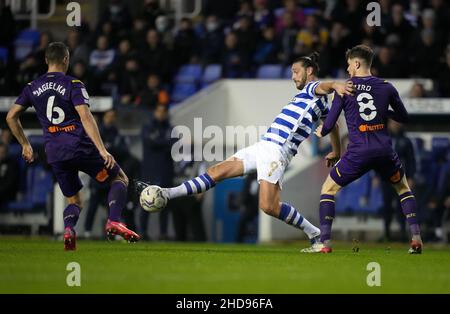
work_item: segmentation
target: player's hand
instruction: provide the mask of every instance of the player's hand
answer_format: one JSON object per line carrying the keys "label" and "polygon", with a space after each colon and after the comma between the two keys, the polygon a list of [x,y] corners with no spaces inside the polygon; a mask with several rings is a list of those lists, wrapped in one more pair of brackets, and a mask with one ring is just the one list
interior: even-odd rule
{"label": "player's hand", "polygon": [[339,161],[340,157],[340,155],[334,152],[330,152],[330,153],[326,155],[325,160],[326,158],[326,166],[329,167],[334,167],[337,162]]}
{"label": "player's hand", "polygon": [[100,153],[101,157],[104,159],[104,163],[107,169],[112,169],[115,163],[114,157],[107,151],[106,150],[101,152]]}
{"label": "player's hand", "polygon": [[355,89],[355,88],[352,81],[348,81],[344,82],[336,82],[334,85],[334,90],[341,96],[346,95],[350,95],[350,96],[354,95]]}
{"label": "player's hand", "polygon": [[322,131],[322,124],[318,126],[314,132],[314,133],[317,137],[321,138],[323,137],[321,133]]}
{"label": "player's hand", "polygon": [[22,156],[27,163],[32,163],[34,160],[34,154],[33,149],[31,145],[24,145],[22,148]]}

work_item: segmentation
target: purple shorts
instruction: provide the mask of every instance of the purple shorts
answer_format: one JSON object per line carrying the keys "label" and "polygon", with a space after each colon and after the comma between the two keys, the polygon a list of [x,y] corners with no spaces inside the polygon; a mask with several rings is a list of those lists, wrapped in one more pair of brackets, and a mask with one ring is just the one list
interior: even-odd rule
{"label": "purple shorts", "polygon": [[404,171],[398,156],[394,149],[381,156],[360,156],[362,155],[347,151],[333,168],[330,173],[331,178],[341,187],[345,186],[359,178],[370,170],[375,170],[380,175],[382,179],[387,180],[392,183],[398,183],[402,178],[404,174]]}
{"label": "purple shorts", "polygon": [[64,196],[71,197],[75,195],[83,186],[77,172],[81,171],[87,174],[99,183],[105,183],[116,177],[120,171],[120,167],[116,162],[112,169],[105,169],[104,160],[97,152],[93,154],[85,155],[72,159],[63,161],[58,161],[50,163],[54,174]]}

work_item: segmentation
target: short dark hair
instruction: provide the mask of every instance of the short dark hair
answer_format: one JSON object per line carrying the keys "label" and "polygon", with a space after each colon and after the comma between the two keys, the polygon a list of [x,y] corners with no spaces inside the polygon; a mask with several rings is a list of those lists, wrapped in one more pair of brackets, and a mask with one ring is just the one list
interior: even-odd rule
{"label": "short dark hair", "polygon": [[308,56],[303,56],[298,58],[293,62],[296,63],[301,63],[304,68],[312,67],[313,69],[313,73],[314,75],[318,75],[319,71],[318,58],[319,60],[319,54],[318,52],[314,52]]}
{"label": "short dark hair", "polygon": [[364,61],[369,68],[371,67],[374,55],[373,51],[369,46],[360,44],[346,51],[346,60],[352,59],[354,58],[358,58]]}
{"label": "short dark hair", "polygon": [[62,64],[64,59],[68,54],[69,51],[67,46],[62,42],[51,42],[46,49],[45,53],[45,57],[48,63],[51,64]]}

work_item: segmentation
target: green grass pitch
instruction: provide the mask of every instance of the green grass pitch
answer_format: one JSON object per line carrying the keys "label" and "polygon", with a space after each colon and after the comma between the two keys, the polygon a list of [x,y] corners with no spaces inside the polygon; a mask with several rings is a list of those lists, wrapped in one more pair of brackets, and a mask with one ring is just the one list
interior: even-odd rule
{"label": "green grass pitch", "polygon": [[[299,249],[306,246],[306,242],[287,244],[255,245],[172,243],[142,243],[130,244],[121,242],[93,241],[79,241],[77,252],[64,252],[62,241],[56,241],[46,238],[32,238],[0,237],[0,293],[192,293],[197,294],[222,293],[226,294],[239,293],[267,293],[271,294],[284,293],[292,294],[303,293],[450,293],[450,248],[426,246],[423,255],[407,255],[407,244],[379,244],[359,243],[360,250],[356,253],[352,251],[352,245],[347,243],[337,243],[333,254],[300,254]],[[68,287],[66,283],[67,272],[66,267],[69,262],[78,262],[81,268],[81,287]],[[369,287],[365,281],[370,272],[366,268],[369,262],[378,262],[381,268],[381,287]]]}

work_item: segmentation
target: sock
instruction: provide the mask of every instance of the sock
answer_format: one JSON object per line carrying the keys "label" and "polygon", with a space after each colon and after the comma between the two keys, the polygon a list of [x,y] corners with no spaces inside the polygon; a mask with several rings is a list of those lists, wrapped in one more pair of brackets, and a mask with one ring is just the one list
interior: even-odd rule
{"label": "sock", "polygon": [[335,204],[334,195],[322,194],[320,198],[320,205],[319,209],[320,219],[321,241],[323,244],[326,241],[330,241],[331,235],[332,223],[335,217]]}
{"label": "sock", "polygon": [[202,193],[214,187],[217,183],[206,173],[205,173],[195,178],[190,180],[189,180],[176,187],[167,189],[168,190],[169,198],[171,199],[182,196]]}
{"label": "sock", "polygon": [[286,223],[302,230],[306,233],[309,239],[312,239],[320,234],[320,229],[316,227],[312,224],[305,218],[292,206],[286,203],[281,203],[280,213],[278,218]]}
{"label": "sock", "polygon": [[420,228],[418,222],[416,207],[416,201],[414,196],[412,192],[407,192],[399,196],[402,209],[403,213],[404,214],[409,225],[412,236],[417,238],[417,236],[420,236]]}
{"label": "sock", "polygon": [[73,204],[69,204],[65,209],[63,213],[64,219],[64,226],[65,228],[69,227],[70,229],[74,228],[78,220],[81,209],[77,205]]}
{"label": "sock", "polygon": [[122,211],[125,207],[126,202],[127,198],[127,186],[121,181],[114,181],[111,185],[108,195],[109,215],[109,220],[117,222],[120,221]]}

